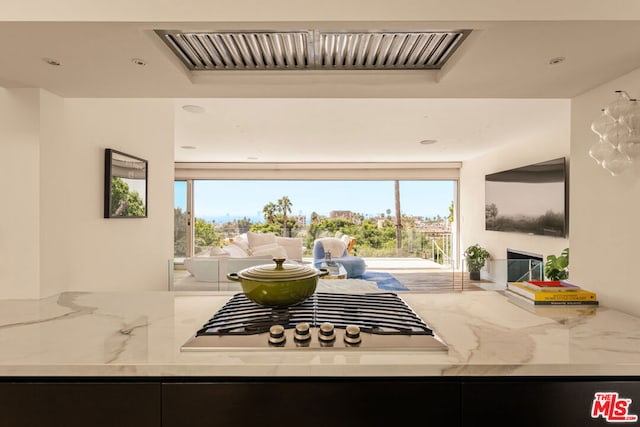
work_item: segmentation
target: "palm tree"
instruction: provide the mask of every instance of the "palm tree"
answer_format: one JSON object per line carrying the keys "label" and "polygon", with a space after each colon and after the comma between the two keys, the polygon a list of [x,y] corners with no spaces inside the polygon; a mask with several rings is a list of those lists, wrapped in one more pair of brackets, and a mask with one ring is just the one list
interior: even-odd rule
{"label": "palm tree", "polygon": [[268,204],[264,206],[262,211],[264,215],[265,221],[269,224],[273,224],[274,222],[275,214],[277,210],[277,206],[272,202],[269,202]]}
{"label": "palm tree", "polygon": [[400,196],[399,181],[395,179],[394,183],[395,191],[395,205],[396,227],[396,251],[398,256],[400,256],[402,251],[402,224],[401,217],[400,200]]}
{"label": "palm tree", "polygon": [[287,237],[287,213],[292,213],[291,208],[292,204],[290,200],[287,196],[283,196],[282,198],[278,200],[277,205],[277,211],[283,214],[283,234],[282,232],[283,237]]}

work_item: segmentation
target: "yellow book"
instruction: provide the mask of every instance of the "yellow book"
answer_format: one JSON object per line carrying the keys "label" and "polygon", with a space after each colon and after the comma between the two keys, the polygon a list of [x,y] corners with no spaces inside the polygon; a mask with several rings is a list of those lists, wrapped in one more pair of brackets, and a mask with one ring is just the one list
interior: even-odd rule
{"label": "yellow book", "polygon": [[514,304],[521,308],[537,315],[553,318],[558,318],[562,319],[595,315],[599,304],[596,302],[583,301],[573,302],[562,301],[548,302],[536,302],[510,291],[506,291],[505,294],[509,302]]}
{"label": "yellow book", "polygon": [[597,297],[595,293],[584,289],[581,289],[577,291],[568,292],[562,291],[555,292],[545,291],[535,291],[518,282],[509,282],[506,289],[535,301],[597,301]]}

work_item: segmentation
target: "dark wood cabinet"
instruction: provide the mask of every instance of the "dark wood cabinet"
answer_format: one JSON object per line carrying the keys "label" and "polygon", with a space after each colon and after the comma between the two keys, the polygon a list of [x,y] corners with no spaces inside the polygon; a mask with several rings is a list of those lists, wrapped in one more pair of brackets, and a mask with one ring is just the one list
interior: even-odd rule
{"label": "dark wood cabinet", "polygon": [[41,382],[25,380],[0,383],[0,426],[16,427],[161,427],[161,384],[156,382],[147,383],[127,382],[84,382],[80,379],[58,382],[47,379]]}
{"label": "dark wood cabinet", "polygon": [[460,417],[460,385],[454,381],[397,379],[393,380],[333,379],[293,379],[220,382],[196,382],[164,383],[162,391],[163,399],[162,411],[163,427],[229,425],[240,426],[303,425],[307,427],[374,426],[399,426],[418,425],[441,426],[458,426]]}
{"label": "dark wood cabinet", "polygon": [[[504,422],[522,427],[557,426],[601,426],[610,423],[637,424],[629,420],[622,422],[621,418],[628,416],[632,418],[640,415],[640,380],[636,378],[612,379],[590,377],[544,378],[532,377],[530,378],[490,378],[467,382],[463,380],[461,397],[463,409],[462,425],[466,427],[477,427],[500,424]],[[595,417],[592,413],[596,393],[603,393]]]}
{"label": "dark wood cabinet", "polygon": [[[640,378],[558,377],[474,377],[362,378],[358,377],[312,378],[193,378],[100,378],[88,379],[79,377],[62,379],[0,378],[0,427],[166,427],[303,425],[307,427],[373,426],[394,426],[417,425],[467,427],[515,423],[520,427],[536,426],[601,425],[611,422],[620,422],[622,416],[629,417],[625,422],[637,423],[630,419],[640,415]],[[591,414],[597,393],[605,393],[595,417]]]}

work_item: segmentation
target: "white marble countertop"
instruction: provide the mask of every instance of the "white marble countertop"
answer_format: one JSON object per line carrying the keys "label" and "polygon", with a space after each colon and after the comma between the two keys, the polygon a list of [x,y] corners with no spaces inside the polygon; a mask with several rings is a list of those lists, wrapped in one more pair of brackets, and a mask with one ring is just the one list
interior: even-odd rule
{"label": "white marble countertop", "polygon": [[233,292],[66,293],[40,300],[0,300],[0,376],[326,376],[445,376],[640,375],[640,319],[606,307],[579,309],[559,309],[550,315],[531,313],[509,302],[502,293],[491,291],[470,291],[458,293],[424,293],[402,292],[398,293],[427,323],[448,346],[448,352],[419,352],[348,350],[292,350],[181,352],[180,347],[229,299]]}

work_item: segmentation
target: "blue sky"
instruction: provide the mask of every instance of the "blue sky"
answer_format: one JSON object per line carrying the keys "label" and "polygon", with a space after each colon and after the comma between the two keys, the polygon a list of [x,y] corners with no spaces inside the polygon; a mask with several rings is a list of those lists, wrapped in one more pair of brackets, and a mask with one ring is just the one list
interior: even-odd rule
{"label": "blue sky", "polygon": [[[394,181],[287,181],[265,180],[240,181],[236,180],[199,180],[194,182],[195,215],[200,218],[221,217],[227,216],[236,217],[261,217],[263,207],[270,202],[274,202],[286,195],[292,201],[292,214],[310,215],[313,211],[326,216],[332,210],[347,210],[372,216],[382,213],[389,209],[394,213]],[[403,214],[432,217],[438,215],[444,217],[448,216],[448,208],[454,197],[454,181],[400,181],[401,210]],[[175,206],[185,208],[186,186],[179,183],[175,186]]]}

